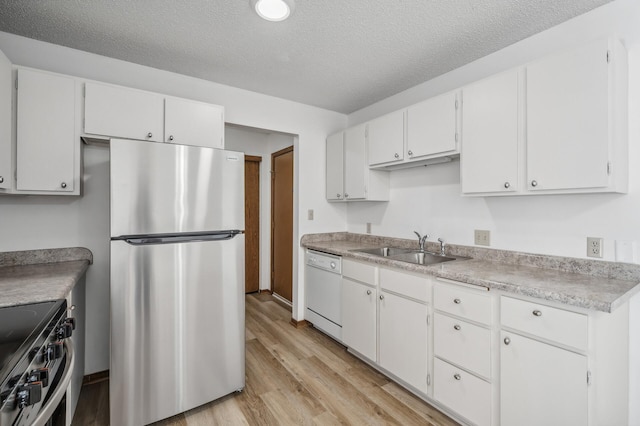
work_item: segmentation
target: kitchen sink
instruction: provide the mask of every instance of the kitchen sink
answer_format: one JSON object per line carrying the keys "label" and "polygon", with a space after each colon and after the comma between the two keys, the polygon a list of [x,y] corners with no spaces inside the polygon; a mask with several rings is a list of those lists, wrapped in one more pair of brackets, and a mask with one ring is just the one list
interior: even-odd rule
{"label": "kitchen sink", "polygon": [[380,248],[360,249],[356,249],[352,251],[374,255],[384,257],[396,256],[397,255],[409,253],[415,251],[414,249],[391,247],[378,247]]}
{"label": "kitchen sink", "polygon": [[437,253],[427,252],[414,249],[393,247],[377,247],[379,248],[356,249],[351,251],[369,254],[395,260],[422,265],[431,265],[456,260],[462,260],[467,258],[450,257],[441,255]]}
{"label": "kitchen sink", "polygon": [[430,265],[450,261],[456,260],[456,258],[452,257],[443,256],[438,254],[428,252],[416,251],[404,253],[391,256],[388,258],[395,260],[403,261],[416,264],[425,265]]}

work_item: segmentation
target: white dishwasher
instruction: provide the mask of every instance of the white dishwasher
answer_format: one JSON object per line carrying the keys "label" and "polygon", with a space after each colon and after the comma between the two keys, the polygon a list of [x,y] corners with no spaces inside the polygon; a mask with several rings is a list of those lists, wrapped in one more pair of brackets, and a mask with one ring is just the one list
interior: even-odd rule
{"label": "white dishwasher", "polygon": [[341,342],[341,257],[308,249],[306,255],[306,307],[305,318],[317,328]]}

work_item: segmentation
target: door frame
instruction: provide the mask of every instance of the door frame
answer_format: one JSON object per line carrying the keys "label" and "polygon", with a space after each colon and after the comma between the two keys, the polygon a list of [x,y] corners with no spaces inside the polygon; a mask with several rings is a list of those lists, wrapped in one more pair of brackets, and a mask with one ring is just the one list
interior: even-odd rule
{"label": "door frame", "polygon": [[[274,240],[274,230],[275,224],[274,217],[275,195],[275,159],[280,156],[294,151],[295,141],[294,144],[271,154],[271,195],[270,219],[271,223],[270,232],[270,290],[273,295],[274,289]],[[292,276],[292,302],[292,306],[295,299],[293,290],[294,284],[294,279],[295,259],[294,259],[293,251],[289,254],[291,255],[293,268],[291,272]],[[295,190],[292,207],[292,216],[293,220],[292,227],[293,234],[295,237]],[[293,179],[293,184],[295,189],[295,156],[294,154],[293,163],[294,174]]]}
{"label": "door frame", "polygon": [[[258,264],[257,262],[258,274],[258,287],[257,291],[260,292],[260,280],[261,276],[260,272],[261,260],[261,249],[260,244],[262,240],[261,235],[261,218],[262,220],[261,202],[260,198],[261,194],[261,170],[262,156],[250,155],[245,155],[245,163],[248,162],[258,163],[258,192],[257,211],[258,215],[257,244]],[[245,267],[246,269],[248,260],[245,255]],[[245,234],[248,231],[246,223],[245,224]],[[245,192],[245,207],[247,197],[246,190]],[[245,235],[245,244],[247,239]],[[246,282],[245,284],[245,293],[246,291]],[[245,247],[245,254],[246,252],[246,245]],[[246,216],[246,210],[245,213]]]}

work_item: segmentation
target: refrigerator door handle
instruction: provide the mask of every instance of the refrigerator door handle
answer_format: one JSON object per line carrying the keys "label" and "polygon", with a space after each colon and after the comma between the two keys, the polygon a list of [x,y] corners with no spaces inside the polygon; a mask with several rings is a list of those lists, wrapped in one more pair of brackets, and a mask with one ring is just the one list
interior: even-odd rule
{"label": "refrigerator door handle", "polygon": [[123,240],[131,245],[171,244],[175,243],[194,242],[221,241],[233,239],[237,235],[243,233],[243,231],[235,230],[211,233],[186,234],[168,235],[129,236],[114,238],[114,240]]}

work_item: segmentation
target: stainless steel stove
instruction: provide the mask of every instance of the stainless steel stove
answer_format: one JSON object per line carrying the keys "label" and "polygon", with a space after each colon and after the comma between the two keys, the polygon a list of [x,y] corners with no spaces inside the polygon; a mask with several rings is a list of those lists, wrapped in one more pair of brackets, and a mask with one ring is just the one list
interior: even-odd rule
{"label": "stainless steel stove", "polygon": [[61,417],[64,423],[64,408],[66,404],[62,403],[71,374],[73,359],[73,348],[67,338],[71,336],[75,323],[73,318],[67,318],[67,305],[65,300],[53,301],[0,308],[0,426],[13,425],[55,425],[57,416]]}

